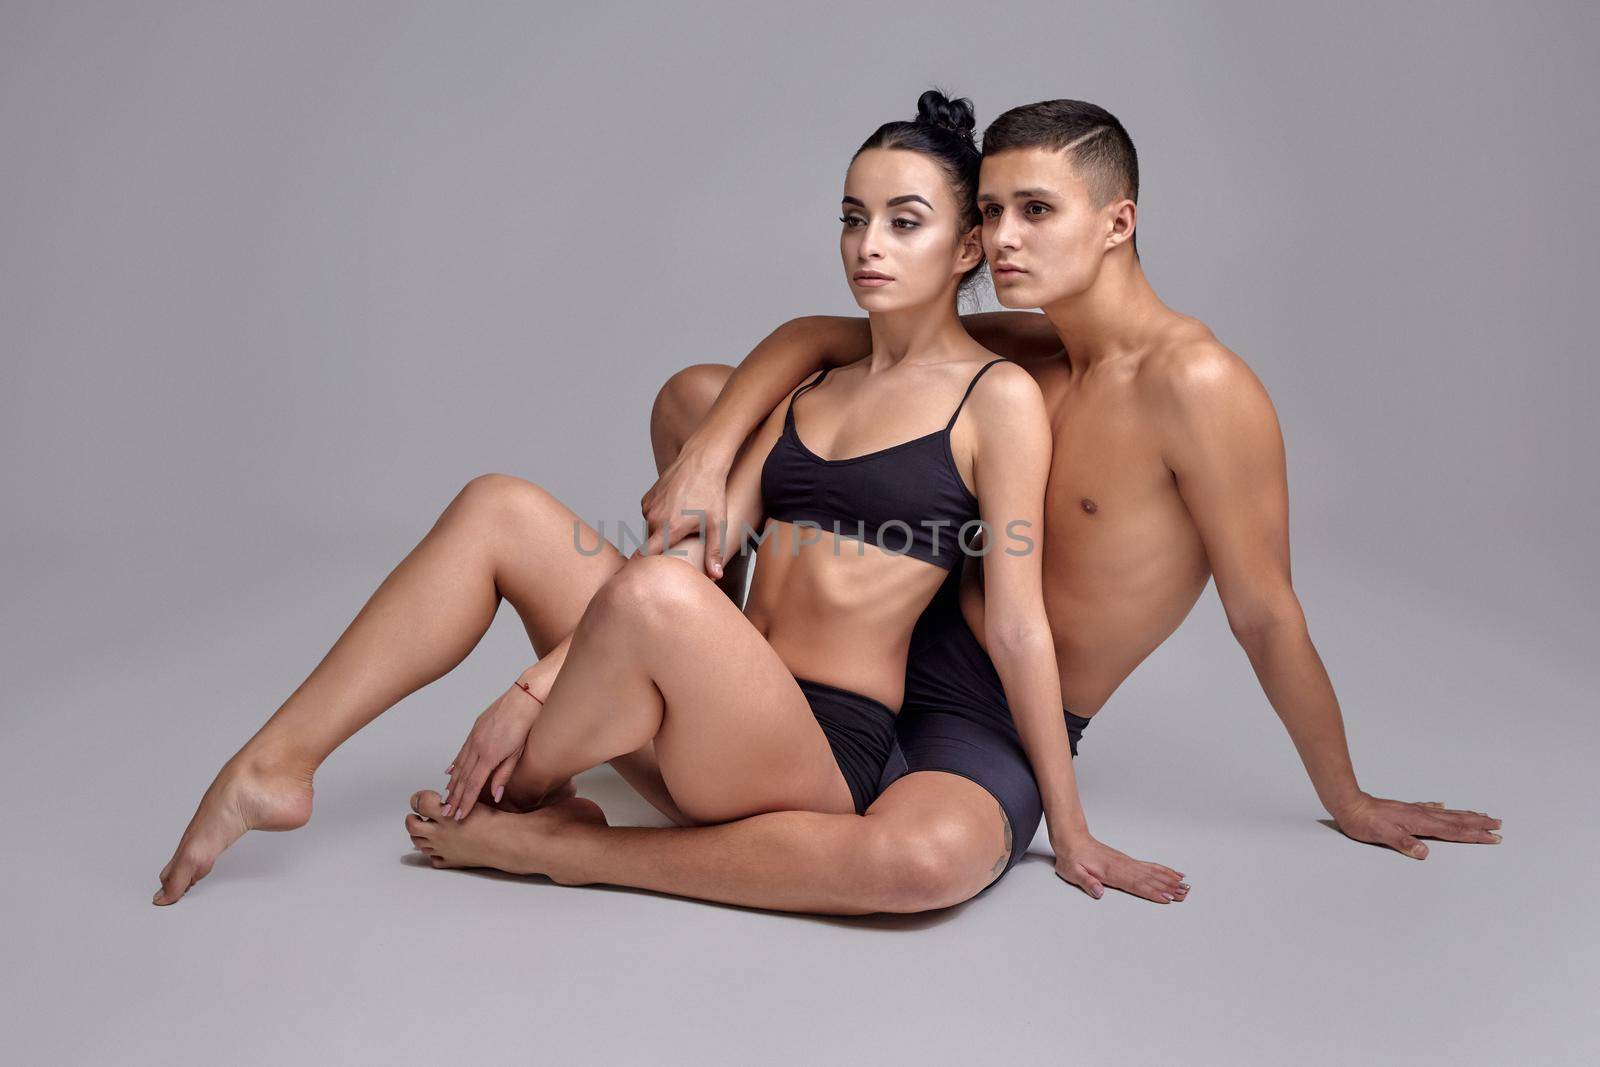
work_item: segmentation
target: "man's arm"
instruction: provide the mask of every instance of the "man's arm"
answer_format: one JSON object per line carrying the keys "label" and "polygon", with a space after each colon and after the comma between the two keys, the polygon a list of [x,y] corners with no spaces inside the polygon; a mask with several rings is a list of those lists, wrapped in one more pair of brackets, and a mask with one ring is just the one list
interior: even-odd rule
{"label": "man's arm", "polygon": [[973,339],[990,351],[1013,360],[1038,359],[1062,352],[1062,343],[1054,328],[1044,314],[1033,312],[1003,311],[961,315],[961,323]]}
{"label": "man's arm", "polygon": [[[809,316],[787,321],[750,352],[728,380],[701,424],[690,434],[675,457],[640,501],[650,535],[643,552],[656,553],[699,528],[699,512],[704,512],[707,528],[715,528],[725,517],[724,484],[740,448],[759,421],[807,377],[819,368],[853,362],[870,355],[871,335],[866,317]],[[962,316],[963,325],[980,345],[1013,359],[1036,358],[1060,351],[1060,341],[1042,314],[1006,311]],[[721,577],[724,559],[714,545],[706,556],[706,572],[713,578]]]}
{"label": "man's arm", "polygon": [[[730,377],[702,422],[686,439],[679,452],[640,501],[650,535],[642,552],[653,555],[701,528],[701,513],[708,531],[719,528],[726,520],[725,492],[728,475],[741,446],[759,422],[810,374],[822,367],[851,362],[869,355],[871,343],[867,319],[835,316],[810,316],[787,321],[749,353]],[[713,543],[705,555],[705,572],[714,579],[721,578],[724,560],[720,548]]]}
{"label": "man's arm", "polygon": [[1155,386],[1166,433],[1165,458],[1202,539],[1232,631],[1249,658],[1263,690],[1291,736],[1323,806],[1349,837],[1390,847],[1420,860],[1428,853],[1419,836],[1466,842],[1495,842],[1500,822],[1483,814],[1380,799],[1360,790],[1353,770],[1338,702],[1323,664],[1311,640],[1291,579],[1285,454],[1277,418],[1264,387],[1237,355],[1209,340],[1176,353]]}

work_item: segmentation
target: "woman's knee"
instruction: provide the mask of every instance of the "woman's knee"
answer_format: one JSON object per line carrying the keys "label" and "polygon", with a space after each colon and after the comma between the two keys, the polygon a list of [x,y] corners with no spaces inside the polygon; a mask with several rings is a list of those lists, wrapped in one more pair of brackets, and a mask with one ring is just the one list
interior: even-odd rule
{"label": "woman's knee", "polygon": [[980,818],[978,812],[948,811],[912,826],[883,826],[879,832],[869,861],[881,910],[897,912],[916,912],[950,907],[973,897],[995,879],[998,857],[1010,858],[1004,851],[1004,830],[990,818]]}
{"label": "woman's knee", "polygon": [[658,456],[668,452],[673,455],[703,419],[713,404],[734,368],[724,364],[694,364],[681,369],[669,377],[658,392],[652,409],[650,422],[652,441]]}
{"label": "woman's knee", "polygon": [[633,626],[653,624],[680,626],[683,618],[701,608],[707,592],[720,595],[710,581],[681,559],[659,555],[631,558],[602,586],[590,603],[589,612],[597,623],[611,623],[624,621]]}
{"label": "woman's knee", "polygon": [[502,473],[485,473],[470,479],[458,493],[450,507],[493,521],[519,524],[518,528],[525,531],[529,523],[548,523],[556,516],[569,514],[563,504],[540,486],[524,478]]}

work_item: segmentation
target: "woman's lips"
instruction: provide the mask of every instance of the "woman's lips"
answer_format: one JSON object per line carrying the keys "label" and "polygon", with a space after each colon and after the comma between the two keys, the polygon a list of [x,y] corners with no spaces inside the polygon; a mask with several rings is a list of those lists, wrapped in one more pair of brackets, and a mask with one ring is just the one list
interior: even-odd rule
{"label": "woman's lips", "polygon": [[865,287],[880,287],[893,281],[894,279],[886,277],[864,276],[857,276],[853,279],[857,285]]}

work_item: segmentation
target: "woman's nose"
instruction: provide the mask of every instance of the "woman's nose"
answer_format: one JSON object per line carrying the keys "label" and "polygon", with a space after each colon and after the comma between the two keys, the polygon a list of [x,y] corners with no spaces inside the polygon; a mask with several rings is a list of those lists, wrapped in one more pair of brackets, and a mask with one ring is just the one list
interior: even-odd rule
{"label": "woman's nose", "polygon": [[882,235],[877,226],[869,225],[863,233],[861,243],[858,249],[858,257],[862,259],[875,259],[882,258]]}

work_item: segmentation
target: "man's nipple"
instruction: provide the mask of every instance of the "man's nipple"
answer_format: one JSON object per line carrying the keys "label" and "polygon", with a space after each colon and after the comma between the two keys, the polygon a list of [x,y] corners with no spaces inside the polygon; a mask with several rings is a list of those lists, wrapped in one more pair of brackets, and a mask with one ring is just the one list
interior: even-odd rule
{"label": "man's nipple", "polygon": [[1084,513],[1091,515],[1097,514],[1098,506],[1092,499],[1086,498],[1081,498],[1080,505]]}

